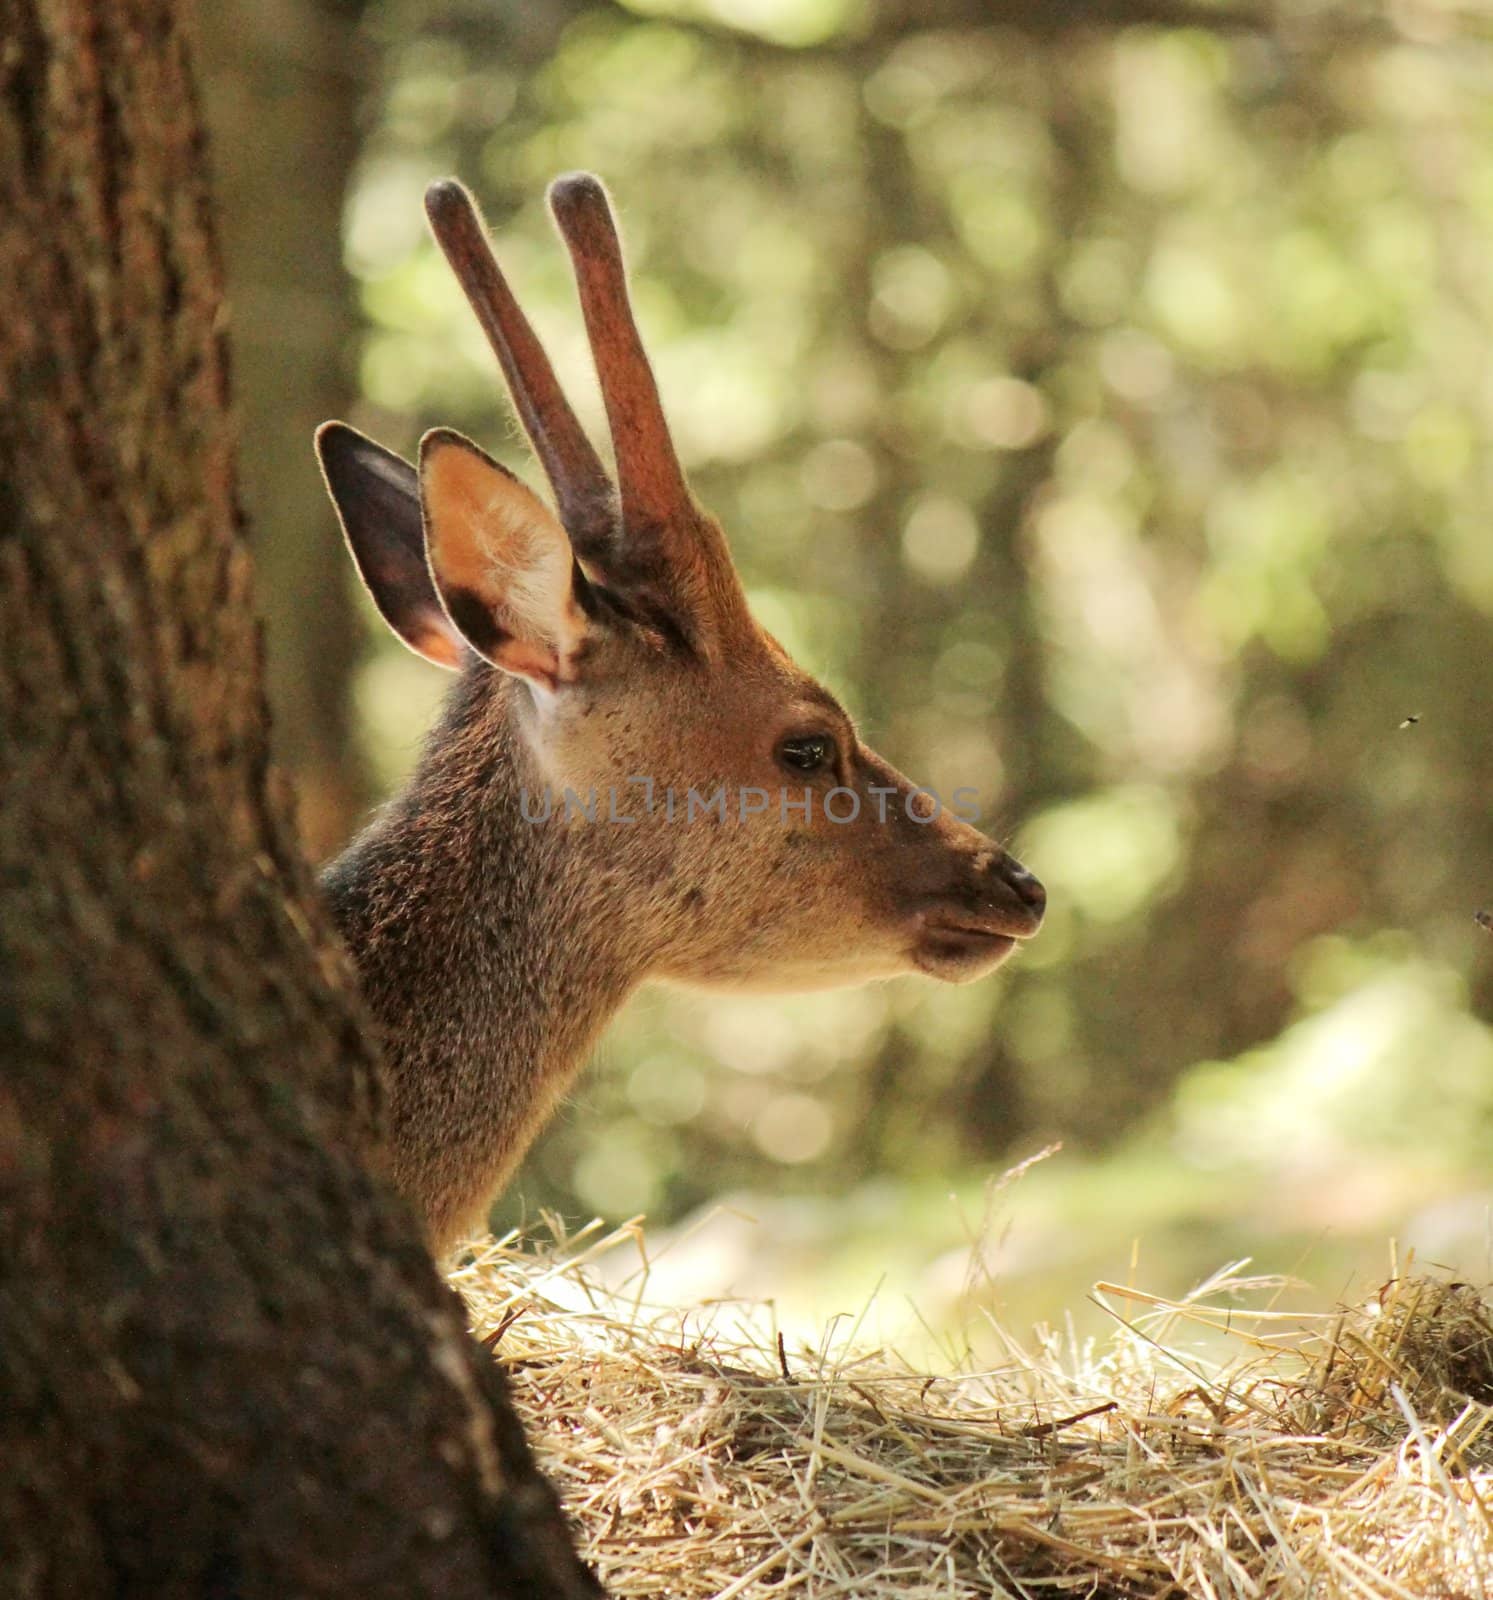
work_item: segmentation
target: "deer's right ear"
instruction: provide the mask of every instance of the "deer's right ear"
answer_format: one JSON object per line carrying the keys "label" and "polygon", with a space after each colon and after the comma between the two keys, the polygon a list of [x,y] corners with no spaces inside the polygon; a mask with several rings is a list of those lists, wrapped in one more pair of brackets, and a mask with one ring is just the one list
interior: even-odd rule
{"label": "deer's right ear", "polygon": [[417,473],[410,464],[342,422],[323,423],[315,435],[317,455],[354,563],[381,616],[405,645],[432,663],[452,670],[460,667],[467,656],[466,647],[443,608],[427,567]]}
{"label": "deer's right ear", "polygon": [[425,546],[431,574],[449,617],[469,647],[493,665],[549,692],[574,679],[587,630],[587,618],[577,592],[583,582],[567,532],[552,511],[528,488],[474,444],[450,429],[433,429],[421,441],[419,479],[425,522]]}

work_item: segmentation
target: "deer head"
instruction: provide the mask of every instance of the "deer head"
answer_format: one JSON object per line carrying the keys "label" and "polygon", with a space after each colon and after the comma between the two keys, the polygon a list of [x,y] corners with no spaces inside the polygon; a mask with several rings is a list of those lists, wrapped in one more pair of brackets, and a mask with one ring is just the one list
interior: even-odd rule
{"label": "deer head", "polygon": [[[376,938],[405,913],[366,881],[381,871],[411,876],[410,857],[493,848],[547,865],[533,876],[532,915],[510,910],[501,933],[508,963],[534,973],[575,960],[557,926],[588,945],[590,970],[614,972],[610,1004],[646,978],[734,988],[790,990],[834,986],[916,972],[959,982],[990,972],[1041,925],[1045,895],[1037,880],[1003,849],[916,787],[860,741],[849,715],[752,618],[722,530],[691,498],[629,305],[620,241],[601,182],[585,173],[558,179],[548,191],[552,213],[572,258],[615,451],[615,485],[565,399],[547,357],[501,273],[470,195],[452,180],[427,191],[429,223],[489,340],[553,495],[554,509],[471,442],[445,428],[424,435],[417,470],[339,422],[318,431],[320,460],[355,562],[382,616],[411,650],[461,675],[460,714],[446,720],[408,794],[378,827],[405,840],[383,851],[357,850],[329,876],[347,935],[390,1039],[397,1081],[412,1080],[453,1030],[404,1022],[397,963],[438,935],[412,922],[397,937]],[[524,1015],[568,1003],[533,977],[508,986]],[[505,865],[468,862],[462,892],[472,916]],[[423,1114],[396,1083],[396,1127]],[[499,1141],[522,1149],[540,1114],[529,1113],[525,1129]],[[468,818],[506,808],[507,821],[496,829]],[[503,1052],[468,1036],[464,1048]]]}

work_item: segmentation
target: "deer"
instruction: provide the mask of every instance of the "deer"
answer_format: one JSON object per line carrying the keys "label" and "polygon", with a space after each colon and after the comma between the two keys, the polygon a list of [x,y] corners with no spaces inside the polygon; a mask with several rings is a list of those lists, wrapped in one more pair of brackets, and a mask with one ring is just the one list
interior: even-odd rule
{"label": "deer", "polygon": [[553,506],[469,439],[445,427],[425,432],[413,465],[340,421],[317,429],[316,452],[354,564],[381,617],[408,648],[455,676],[413,775],[321,876],[383,1046],[389,1177],[418,1212],[431,1251],[445,1256],[478,1224],[569,1087],[605,1026],[641,984],[658,981],[720,991],[806,991],[916,974],[959,983],[989,974],[1042,925],[1045,889],[1011,854],[866,747],[842,705],[754,620],[722,529],[692,498],[632,311],[619,231],[602,181],[582,172],[554,180],[548,206],[571,260],[613,447],[615,479],[603,465],[499,266],[474,199],[455,178],[432,182],[424,199],[429,226],[486,336],[553,497]]}

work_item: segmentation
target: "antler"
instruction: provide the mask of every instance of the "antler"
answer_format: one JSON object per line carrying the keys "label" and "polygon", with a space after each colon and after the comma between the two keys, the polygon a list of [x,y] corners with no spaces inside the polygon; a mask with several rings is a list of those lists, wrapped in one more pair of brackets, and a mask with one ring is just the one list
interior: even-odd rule
{"label": "antler", "polygon": [[619,237],[604,187],[593,174],[577,173],[557,178],[549,188],[550,208],[571,255],[616,454],[623,524],[630,539],[677,546],[680,534],[696,520],[695,509],[667,427],[657,387],[631,311]]}
{"label": "antler", "polygon": [[565,397],[542,346],[510,290],[493,253],[474,200],[464,186],[452,178],[433,182],[426,191],[425,207],[432,230],[496,354],[525,429],[554,490],[561,519],[582,558],[604,563],[615,551],[617,528],[614,490],[603,465]]}
{"label": "antler", "polygon": [[541,345],[503,278],[468,190],[451,178],[433,183],[425,195],[432,230],[496,352],[522,420],[555,491],[562,519],[578,554],[636,593],[651,589],[673,614],[676,626],[700,649],[741,610],[740,590],[721,531],[694,504],[672,443],[655,380],[632,316],[618,231],[602,184],[588,173],[557,178],[549,188],[550,207],[570,253],[614,445],[622,516],[611,481],[567,402]]}

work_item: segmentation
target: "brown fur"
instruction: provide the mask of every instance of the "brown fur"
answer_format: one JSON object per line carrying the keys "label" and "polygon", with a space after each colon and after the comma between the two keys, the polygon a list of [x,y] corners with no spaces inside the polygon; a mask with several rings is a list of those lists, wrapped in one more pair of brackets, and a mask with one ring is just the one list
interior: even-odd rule
{"label": "brown fur", "polygon": [[[326,874],[326,888],[385,1036],[395,1179],[423,1213],[433,1248],[443,1250],[481,1216],[567,1087],[605,1023],[640,983],[654,979],[733,989],[792,990],[847,984],[917,971],[958,982],[985,974],[1040,925],[1044,895],[1034,879],[983,834],[947,813],[919,822],[911,784],[859,741],[844,711],[752,621],[722,535],[671,478],[659,409],[630,466],[631,439],[615,438],[625,487],[620,525],[599,547],[593,527],[569,540],[586,562],[565,594],[551,594],[557,566],[520,607],[505,609],[506,560],[566,536],[542,506],[475,450],[459,471],[421,474],[432,579],[466,663],[413,780]],[[615,433],[633,395],[643,416],[658,404],[634,337],[603,191],[565,179],[557,211],[576,260]],[[829,737],[835,754],[824,771],[804,776],[784,761],[784,739]],[[822,802],[834,786],[859,796],[858,820],[833,823]],[[458,626],[477,598],[505,619],[501,646],[485,625]],[[430,213],[439,232],[456,215],[464,249],[472,243],[446,184]],[[509,642],[527,628],[560,670],[541,669]],[[333,483],[355,555],[361,508]],[[598,797],[595,821],[559,804],[565,790]],[[688,802],[726,787],[726,820]],[[742,790],[768,791],[767,812],[741,817]],[[780,792],[812,794],[812,816],[779,807]],[[532,816],[547,791],[557,806],[546,822],[524,820],[525,793]],[[380,602],[386,616],[408,613],[408,598]],[[637,776],[653,779],[652,815],[648,811]],[[522,390],[522,362],[508,376]]]}

